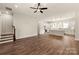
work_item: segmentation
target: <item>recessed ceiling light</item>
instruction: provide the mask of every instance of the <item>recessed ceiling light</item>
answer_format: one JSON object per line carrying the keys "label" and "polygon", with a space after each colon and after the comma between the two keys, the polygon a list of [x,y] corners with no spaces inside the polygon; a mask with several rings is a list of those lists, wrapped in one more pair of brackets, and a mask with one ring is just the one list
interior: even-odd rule
{"label": "recessed ceiling light", "polygon": [[17,6],[19,5],[14,5],[15,8],[19,7]]}

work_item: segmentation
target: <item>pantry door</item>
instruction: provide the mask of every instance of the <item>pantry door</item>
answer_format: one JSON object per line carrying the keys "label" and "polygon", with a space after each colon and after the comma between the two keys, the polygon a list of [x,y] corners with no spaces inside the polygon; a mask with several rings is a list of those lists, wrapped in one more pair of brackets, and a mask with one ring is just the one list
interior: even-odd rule
{"label": "pantry door", "polygon": [[6,14],[1,14],[1,34],[9,34],[13,32],[12,27],[13,23],[12,19],[12,15]]}

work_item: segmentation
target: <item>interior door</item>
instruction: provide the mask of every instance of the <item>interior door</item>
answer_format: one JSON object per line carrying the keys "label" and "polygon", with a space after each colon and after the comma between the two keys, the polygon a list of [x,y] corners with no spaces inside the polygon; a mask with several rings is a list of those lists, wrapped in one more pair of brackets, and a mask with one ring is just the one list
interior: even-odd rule
{"label": "interior door", "polygon": [[1,17],[1,24],[2,22],[1,27],[1,34],[7,34],[12,33],[13,29],[12,31],[12,24],[13,26],[12,19],[12,15],[6,14],[2,14]]}

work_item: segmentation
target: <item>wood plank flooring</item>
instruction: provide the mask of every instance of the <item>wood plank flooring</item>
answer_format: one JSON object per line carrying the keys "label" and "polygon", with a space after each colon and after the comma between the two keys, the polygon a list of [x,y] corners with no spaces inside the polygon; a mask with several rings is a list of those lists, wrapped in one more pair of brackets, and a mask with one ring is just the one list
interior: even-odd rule
{"label": "wood plank flooring", "polygon": [[33,37],[27,38],[16,40],[16,42],[12,42],[1,44],[0,45],[0,55],[75,55],[79,54],[79,42],[74,40],[76,39],[75,38],[70,36],[63,36],[63,37],[52,35],[40,35],[38,38],[37,36]]}

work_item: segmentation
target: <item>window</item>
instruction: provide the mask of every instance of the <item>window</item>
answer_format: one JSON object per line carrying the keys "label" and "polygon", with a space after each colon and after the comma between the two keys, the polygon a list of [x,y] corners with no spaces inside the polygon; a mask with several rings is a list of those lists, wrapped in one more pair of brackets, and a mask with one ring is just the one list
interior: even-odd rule
{"label": "window", "polygon": [[67,23],[63,23],[63,28],[68,28],[69,24]]}
{"label": "window", "polygon": [[69,23],[67,22],[53,22],[55,23],[51,23],[50,26],[51,28],[49,29],[61,29],[68,28],[69,27]]}

